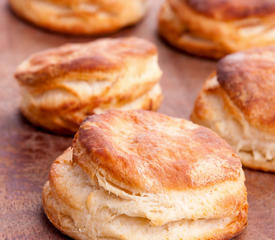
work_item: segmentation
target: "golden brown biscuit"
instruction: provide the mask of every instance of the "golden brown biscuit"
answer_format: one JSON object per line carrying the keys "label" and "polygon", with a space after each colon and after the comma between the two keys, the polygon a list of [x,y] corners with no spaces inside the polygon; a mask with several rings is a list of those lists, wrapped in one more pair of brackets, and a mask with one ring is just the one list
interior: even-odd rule
{"label": "golden brown biscuit", "polygon": [[220,58],[230,53],[253,47],[275,44],[275,1],[265,0],[166,0],[161,8],[159,16],[159,32],[167,41],[176,47],[193,54],[200,56],[215,58]]}
{"label": "golden brown biscuit", "polygon": [[159,81],[162,74],[157,61],[157,50],[154,45],[145,40],[134,38],[119,38],[117,39],[104,39],[82,44],[67,44],[58,48],[44,51],[33,55],[22,63],[16,71],[15,76],[20,85],[23,98],[22,97],[21,109],[22,113],[34,124],[58,133],[69,134],[76,132],[80,123],[84,120],[86,116],[95,113],[100,113],[111,108],[124,109],[137,109],[156,110],[161,103],[162,97]]}
{"label": "golden brown biscuit", "polygon": [[218,63],[217,72],[209,77],[197,99],[195,105],[191,118],[195,122],[211,128],[224,138],[233,146],[240,156],[242,161],[245,166],[266,171],[275,171],[275,46],[270,47],[259,48],[233,54],[224,58]]}
{"label": "golden brown biscuit", "polygon": [[148,111],[126,111],[112,110],[100,115],[94,115],[87,118],[81,125],[74,139],[73,146],[55,160],[50,171],[49,181],[45,185],[43,191],[43,203],[45,212],[52,223],[64,233],[76,239],[109,239],[154,240],[229,239],[241,232],[247,223],[247,196],[244,181],[244,176],[239,158],[227,143],[210,130],[187,121]]}
{"label": "golden brown biscuit", "polygon": [[45,0],[9,0],[12,8],[17,15],[35,24],[46,29],[63,33],[66,33],[78,35],[96,35],[114,32],[126,26],[134,24],[140,20],[144,15],[146,10],[147,0],[132,0],[128,1],[122,0]]}

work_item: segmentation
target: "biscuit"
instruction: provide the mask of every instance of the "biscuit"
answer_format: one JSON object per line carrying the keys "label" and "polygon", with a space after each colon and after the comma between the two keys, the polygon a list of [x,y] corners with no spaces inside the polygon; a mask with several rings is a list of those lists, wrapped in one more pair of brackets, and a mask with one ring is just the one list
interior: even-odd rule
{"label": "biscuit", "polygon": [[72,147],[54,161],[51,167],[49,178],[43,189],[43,204],[45,212],[51,222],[64,233],[76,239],[94,239],[155,240],[228,239],[240,233],[246,225],[247,219],[247,194],[240,159],[226,142],[209,129],[194,124],[186,120],[169,117],[159,113],[140,110],[123,111],[117,110],[111,110],[102,114],[89,116],[81,125],[79,130],[75,136]]}
{"label": "biscuit", "polygon": [[110,108],[127,110],[134,109],[157,110],[162,100],[162,95],[159,81],[162,74],[158,64],[157,50],[153,44],[145,40],[133,38],[103,39],[83,44],[67,44],[61,47],[34,54],[20,65],[17,69],[15,76],[19,83],[22,94],[21,110],[24,116],[35,125],[39,126],[57,133],[66,134],[71,134],[76,132],[80,123],[84,120],[87,115],[103,112]]}
{"label": "biscuit", "polygon": [[135,24],[137,22],[143,17],[146,11],[147,0],[133,0],[129,1],[119,0],[61,0],[9,0],[13,10],[17,15],[40,27],[57,32],[78,35],[99,35],[114,32],[124,27]]}
{"label": "biscuit", "polygon": [[230,53],[254,47],[258,47],[275,44],[275,2],[268,0],[253,0],[249,1],[245,0],[166,0],[161,9],[159,15],[159,31],[161,36],[171,44],[178,48],[195,55],[213,58],[220,58]]}
{"label": "biscuit", "polygon": [[194,109],[191,118],[195,122],[211,128],[228,141],[240,156],[244,166],[256,169],[275,172],[275,66],[275,46],[253,49],[229,55],[218,62],[217,73],[212,74],[206,82],[196,101]]}

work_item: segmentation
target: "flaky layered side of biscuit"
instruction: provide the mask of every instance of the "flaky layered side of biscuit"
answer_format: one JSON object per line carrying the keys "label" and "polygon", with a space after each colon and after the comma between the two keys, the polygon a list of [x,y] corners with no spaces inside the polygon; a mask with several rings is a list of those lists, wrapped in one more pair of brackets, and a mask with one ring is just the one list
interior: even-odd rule
{"label": "flaky layered side of biscuit", "polygon": [[[44,186],[43,195],[43,203],[46,214],[50,220],[55,226],[66,234],[76,239],[185,239],[227,239],[236,235],[246,226],[247,216],[247,210],[246,189],[244,183],[244,175],[238,158],[225,143],[210,131],[183,120],[169,118],[163,115],[151,112],[135,111],[112,111],[101,115],[95,115],[84,122],[74,139],[73,147],[67,150],[52,164],[49,180]],[[183,141],[187,137],[189,141]]]}
{"label": "flaky layered side of biscuit", "polygon": [[183,0],[166,0],[161,8],[159,16],[159,32],[166,40],[176,47],[196,55],[214,58],[220,58],[230,53],[253,47],[257,47],[261,46],[270,45],[275,43],[275,28],[274,24],[275,16],[275,4],[269,1],[253,0],[253,2],[237,1],[232,1],[210,0],[205,1]]}
{"label": "flaky layered side of biscuit", "polygon": [[56,49],[49,50],[32,56],[19,66],[15,75],[20,84],[22,96],[21,111],[34,124],[56,132],[65,133],[72,133],[76,131],[79,125],[85,118],[89,114],[100,113],[108,109],[136,109],[157,110],[161,102],[162,98],[161,90],[159,82],[162,73],[158,65],[157,52],[156,48],[150,43],[144,40],[133,38],[123,39],[110,39],[100,40],[86,44],[69,44]]}
{"label": "flaky layered side of biscuit", "polygon": [[206,82],[196,101],[194,109],[191,118],[195,122],[208,127],[215,131],[232,145],[240,156],[244,165],[251,168],[267,171],[275,171],[275,139],[274,108],[275,102],[274,89],[275,85],[274,78],[274,60],[275,55],[274,46],[261,49],[257,49],[230,55],[218,63],[217,73],[210,76]]}
{"label": "flaky layered side of biscuit", "polygon": [[146,10],[147,2],[146,0],[133,0],[129,1],[119,0],[112,1],[104,0],[79,0],[81,1],[69,0],[62,1],[54,0],[10,0],[11,7],[18,15],[34,24],[49,30],[65,33],[86,35],[96,35],[114,32],[126,26],[131,25],[139,21],[144,15]]}

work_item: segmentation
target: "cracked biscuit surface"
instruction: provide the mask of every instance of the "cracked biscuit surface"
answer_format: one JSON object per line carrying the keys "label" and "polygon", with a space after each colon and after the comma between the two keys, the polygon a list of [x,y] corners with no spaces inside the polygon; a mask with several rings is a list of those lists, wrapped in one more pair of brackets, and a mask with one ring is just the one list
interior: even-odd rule
{"label": "cracked biscuit surface", "polygon": [[240,161],[229,145],[212,131],[194,124],[186,120],[170,117],[158,113],[146,111],[128,111],[112,110],[103,114],[90,116],[81,125],[79,130],[75,136],[72,147],[68,149],[59,157],[55,160],[51,167],[49,178],[43,189],[43,203],[45,212],[50,220],[59,230],[76,239],[129,239],[133,240],[145,239],[162,240],[221,239],[229,239],[241,232],[247,223],[247,198],[243,172]]}
{"label": "cracked biscuit surface", "polygon": [[275,17],[275,1],[265,0],[211,0],[166,0],[161,9],[159,15],[159,31],[161,36],[171,44],[178,48],[195,55],[213,58],[220,58],[230,53],[250,48],[275,44],[275,27],[274,23]]}
{"label": "cracked biscuit surface", "polygon": [[134,109],[157,110],[162,100],[162,95],[159,83],[162,73],[158,64],[157,48],[151,43],[142,39],[132,37],[130,38],[104,39],[82,44],[67,44],[57,48],[44,51],[33,55],[22,63],[16,70],[15,77],[18,81],[22,95],[21,110],[24,116],[34,124],[57,133],[66,134],[70,134],[75,133],[78,128],[80,123],[89,115],[106,111],[108,109],[121,109],[123,110]]}
{"label": "cracked biscuit surface", "polygon": [[12,8],[16,14],[34,24],[49,30],[77,35],[99,35],[114,32],[124,27],[135,24],[137,22],[143,17],[146,11],[147,0],[132,0],[128,1],[120,0],[43,0],[9,0]]}
{"label": "cracked biscuit surface", "polygon": [[205,84],[196,101],[194,109],[191,118],[195,122],[211,128],[228,141],[235,149],[240,156],[242,161],[245,166],[266,171],[275,171],[275,114],[275,70],[274,66],[275,60],[275,46],[253,49],[229,55],[221,60],[217,66],[217,72],[211,75]]}

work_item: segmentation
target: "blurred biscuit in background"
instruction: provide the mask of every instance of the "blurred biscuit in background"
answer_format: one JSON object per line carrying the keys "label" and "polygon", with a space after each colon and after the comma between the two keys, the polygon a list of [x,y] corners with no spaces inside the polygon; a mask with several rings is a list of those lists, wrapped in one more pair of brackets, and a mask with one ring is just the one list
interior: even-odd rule
{"label": "blurred biscuit in background", "polygon": [[253,47],[257,47],[275,44],[275,1],[267,0],[166,0],[161,9],[159,15],[159,29],[160,35],[172,45],[187,52],[200,56],[214,58],[220,58],[230,53]]}
{"label": "blurred biscuit in background", "polygon": [[77,35],[99,35],[114,32],[124,27],[135,24],[142,19],[146,11],[147,5],[147,0],[132,0],[128,1],[122,0],[61,0],[9,0],[12,8],[15,13],[21,17],[36,25],[49,30]]}
{"label": "blurred biscuit in background", "polygon": [[82,44],[67,44],[57,48],[44,51],[33,55],[22,63],[17,69],[15,76],[19,83],[22,95],[21,110],[24,116],[31,122],[36,125],[61,134],[70,134],[75,133],[81,123],[89,114],[100,113],[112,108],[125,110],[130,109],[134,109],[157,110],[162,100],[162,95],[159,83],[162,73],[159,67],[157,51],[156,47],[151,43],[145,40],[131,37],[131,38],[104,39]]}
{"label": "blurred biscuit in background", "polygon": [[217,72],[209,77],[199,95],[196,101],[194,109],[191,118],[194,122],[209,127],[215,131],[232,145],[240,156],[244,166],[256,169],[275,172],[275,46],[263,47],[265,48],[252,49],[227,56],[220,61],[217,66]]}

